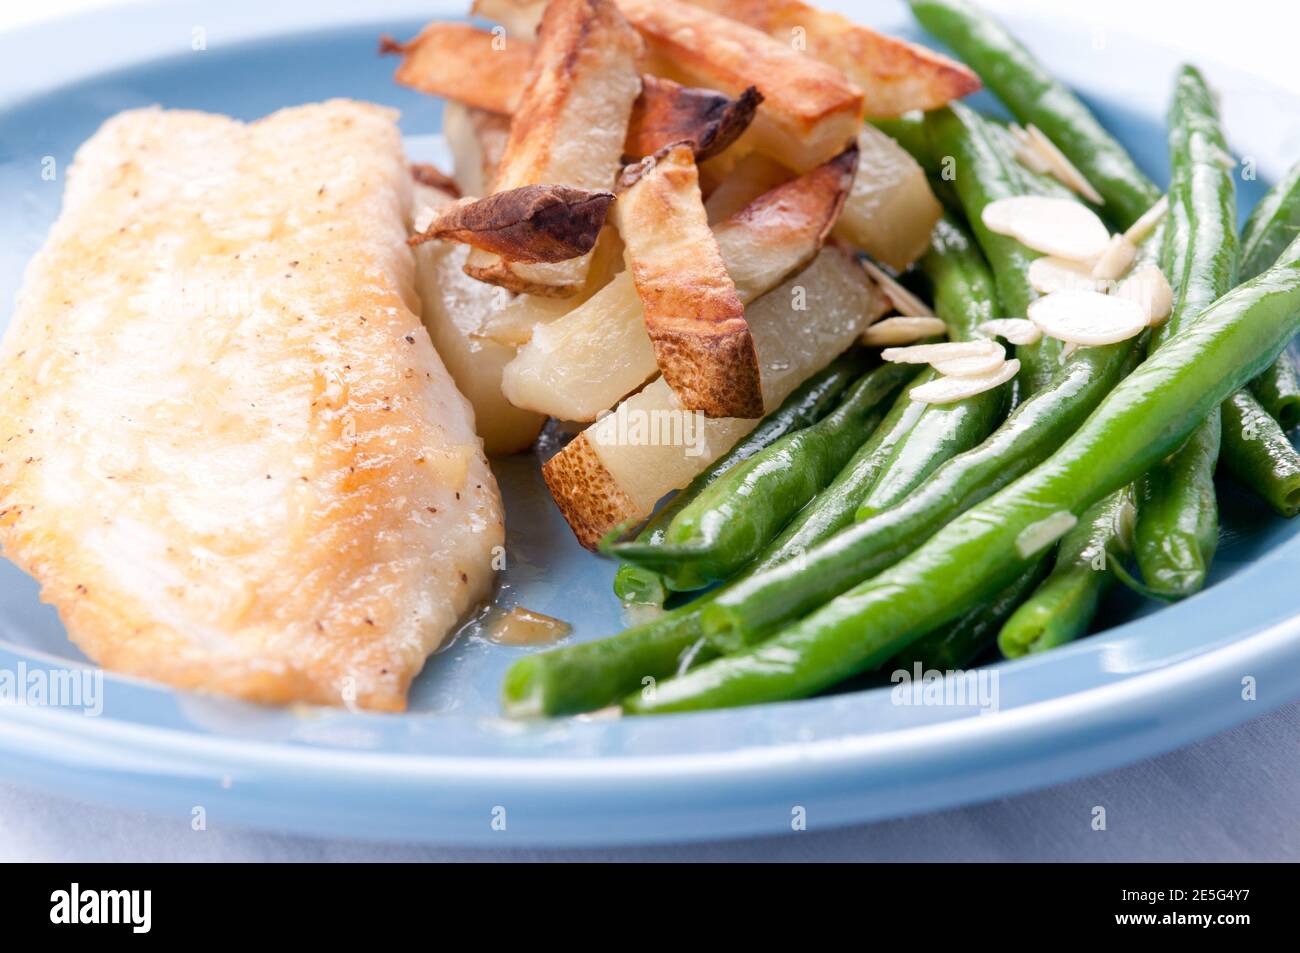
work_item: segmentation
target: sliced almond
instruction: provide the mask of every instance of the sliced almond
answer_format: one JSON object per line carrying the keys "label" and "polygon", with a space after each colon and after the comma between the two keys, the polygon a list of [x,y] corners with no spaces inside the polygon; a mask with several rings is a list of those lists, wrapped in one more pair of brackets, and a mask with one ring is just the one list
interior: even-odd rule
{"label": "sliced almond", "polygon": [[1078,261],[1090,261],[1102,253],[1110,239],[1110,233],[1097,215],[1080,202],[1070,199],[1039,196],[1017,196],[990,202],[983,210],[981,217],[985,226],[995,233],[1012,236],[1028,247],[1046,254]]}
{"label": "sliced almond", "polygon": [[1050,174],[1068,188],[1099,206],[1104,205],[1104,199],[1052,141],[1033,124],[1029,124],[1026,130],[1028,140],[1047,166]]}
{"label": "sliced almond", "polygon": [[997,372],[1006,359],[1005,349],[999,344],[996,352],[966,357],[944,360],[930,361],[932,367],[942,375],[958,377],[980,377]]}
{"label": "sliced almond", "polygon": [[1166,320],[1171,312],[1173,300],[1173,290],[1160,268],[1153,264],[1148,264],[1135,271],[1118,286],[1114,297],[1135,302],[1146,316],[1148,325],[1154,327]]}
{"label": "sliced almond", "polygon": [[1005,357],[1005,350],[998,342],[986,339],[972,341],[950,342],[902,347],[887,348],[881,352],[882,359],[889,362],[912,364],[929,364],[973,358]]}
{"label": "sliced almond", "polygon": [[1092,277],[1104,281],[1113,281],[1118,279],[1129,270],[1137,256],[1137,247],[1122,233],[1113,236],[1094,265],[1091,273]]}
{"label": "sliced almond", "polygon": [[1027,277],[1031,287],[1043,294],[1061,291],[1102,291],[1105,284],[1092,276],[1092,263],[1075,261],[1053,256],[1043,256],[1032,261],[1027,272]]}
{"label": "sliced almond", "polygon": [[1162,197],[1135,222],[1125,231],[1124,236],[1135,245],[1139,244],[1147,238],[1168,212],[1168,195]]}
{"label": "sliced almond", "polygon": [[1137,335],[1147,326],[1147,314],[1135,301],[1094,292],[1061,291],[1044,296],[1029,304],[1028,317],[1048,335],[1063,341],[1088,346],[1092,346],[1116,343]]}
{"label": "sliced almond", "polygon": [[862,266],[867,273],[880,288],[902,317],[935,317],[934,312],[921,299],[914,295],[872,262],[862,259]]}
{"label": "sliced almond", "polygon": [[1074,342],[1065,342],[1061,350],[1059,357],[1059,363],[1063,364],[1082,346]]}
{"label": "sliced almond", "polygon": [[1008,129],[1016,145],[1016,158],[1024,165],[1032,171],[1044,175],[1051,175],[1051,168],[1025,129],[1016,124],[1012,124]]}
{"label": "sliced almond", "polygon": [[1038,326],[1028,319],[1016,318],[1006,318],[987,321],[980,324],[978,330],[992,337],[1002,337],[1011,344],[1025,346],[1032,345],[1041,340],[1042,332]]}
{"label": "sliced almond", "polygon": [[994,372],[979,376],[956,377],[944,376],[911,389],[909,393],[912,401],[921,403],[938,404],[951,403],[965,399],[995,388],[1013,379],[1019,371],[1020,362],[1014,358],[1005,362]]}
{"label": "sliced almond", "polygon": [[898,345],[905,345],[933,336],[946,334],[946,324],[940,318],[922,317],[892,317],[880,321],[867,328],[862,337],[862,344],[884,347]]}

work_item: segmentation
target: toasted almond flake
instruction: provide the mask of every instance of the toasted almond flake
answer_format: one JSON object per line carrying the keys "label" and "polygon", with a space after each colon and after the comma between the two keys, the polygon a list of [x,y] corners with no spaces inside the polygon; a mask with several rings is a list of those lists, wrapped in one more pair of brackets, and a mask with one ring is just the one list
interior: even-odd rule
{"label": "toasted almond flake", "polygon": [[1110,344],[1125,340],[1138,334],[1147,326],[1147,314],[1135,301],[1094,292],[1061,291],[1044,296],[1029,304],[1028,316],[1046,335],[1065,341],[1087,346]]}
{"label": "toasted almond flake", "polygon": [[951,361],[969,358],[987,358],[991,356],[1003,357],[1006,351],[998,342],[986,339],[969,341],[950,342],[902,347],[887,348],[881,352],[882,359],[891,362],[913,364],[932,364],[939,361]]}
{"label": "toasted almond flake", "polygon": [[995,388],[1013,379],[1020,369],[1020,362],[1014,358],[1002,364],[1000,368],[992,373],[979,376],[943,376],[911,389],[909,393],[911,400],[916,403],[939,404],[951,403],[965,399]]}
{"label": "toasted almond flake", "polygon": [[1010,124],[1009,131],[1016,145],[1016,157],[1019,161],[1033,172],[1044,175],[1051,175],[1051,167],[1025,129],[1016,124]]}
{"label": "toasted almond flake", "polygon": [[862,343],[871,346],[889,346],[910,344],[928,337],[947,334],[946,324],[940,318],[920,317],[892,317],[879,321],[868,327],[862,336]]}
{"label": "toasted almond flake", "polygon": [[1046,254],[1078,261],[1090,261],[1102,253],[1110,239],[1110,234],[1097,215],[1084,205],[1073,199],[1036,196],[1018,196],[994,201],[984,207],[981,217],[984,225],[992,231],[1015,238],[1028,247]]}
{"label": "toasted almond flake", "polygon": [[1028,526],[1017,535],[1015,545],[1021,558],[1027,559],[1042,552],[1070,531],[1078,522],[1077,517],[1068,511],[1060,511]]}
{"label": "toasted almond flake", "polygon": [[935,313],[927,305],[872,262],[862,259],[862,266],[869,276],[881,289],[899,314],[906,317],[935,317]]}
{"label": "toasted almond flake", "polygon": [[1026,346],[1035,344],[1042,338],[1042,330],[1030,320],[1021,318],[993,319],[982,323],[977,328],[983,333],[993,336],[1003,338],[1012,344]]}
{"label": "toasted almond flake", "polygon": [[1029,124],[1026,131],[1029,140],[1048,167],[1051,174],[1065,186],[1098,206],[1104,205],[1104,199],[1079,171],[1049,138],[1033,124]]}
{"label": "toasted almond flake", "polygon": [[1104,281],[1113,281],[1118,279],[1129,270],[1137,256],[1137,247],[1122,234],[1115,234],[1111,239],[1106,248],[1098,258],[1092,270],[1092,277]]}
{"label": "toasted almond flake", "polygon": [[1168,195],[1163,196],[1135,222],[1125,231],[1124,236],[1135,245],[1139,244],[1147,238],[1168,213]]}
{"label": "toasted almond flake", "polygon": [[1134,301],[1145,315],[1149,326],[1157,326],[1167,319],[1171,311],[1173,299],[1173,291],[1162,271],[1155,264],[1147,264],[1135,271],[1118,286],[1114,297]]}
{"label": "toasted almond flake", "polygon": [[1092,263],[1075,261],[1053,256],[1043,256],[1032,261],[1027,272],[1027,277],[1031,287],[1044,294],[1060,291],[1102,291],[1105,283],[1092,277]]}

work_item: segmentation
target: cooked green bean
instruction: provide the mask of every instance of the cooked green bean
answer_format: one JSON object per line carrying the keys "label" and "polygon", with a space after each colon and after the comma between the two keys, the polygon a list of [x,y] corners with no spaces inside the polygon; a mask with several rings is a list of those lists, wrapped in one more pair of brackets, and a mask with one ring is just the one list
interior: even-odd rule
{"label": "cooked green bean", "polygon": [[[635,538],[640,543],[660,543],[671,520],[708,485],[728,470],[785,436],[816,422],[830,412],[846,388],[866,371],[870,363],[869,351],[855,347],[839,357],[796,389],[777,409],[763,419],[758,426],[698,476],[658,511]],[[614,590],[624,603],[662,605],[668,594],[662,578],[656,571],[625,562],[615,574]]]}
{"label": "cooked green bean", "polygon": [[954,622],[923,637],[908,647],[889,665],[893,668],[909,670],[919,663],[923,670],[951,671],[965,668],[975,662],[996,642],[1000,629],[1046,575],[1048,560],[1042,559],[989,601],[968,612]]}
{"label": "cooked green bean", "polygon": [[1125,375],[1136,349],[1133,341],[1079,350],[1066,361],[1051,384],[1022,404],[978,447],[957,456],[940,467],[923,484],[895,506],[838,533],[804,553],[799,560],[766,568],[718,593],[713,604],[705,609],[704,626],[710,641],[726,652],[756,641],[776,627],[808,613],[845,590],[903,558],[960,513],[987,498],[1045,460],[1060,447]]}
{"label": "cooked green bean", "polygon": [[881,403],[916,373],[914,367],[889,363],[873,370],[852,386],[837,409],[817,423],[788,435],[739,464],[705,488],[672,519],[660,544],[622,543],[607,547],[614,554],[659,572],[672,591],[692,591],[726,579],[749,563],[811,498],[827,484],[882,421]]}
{"label": "cooked green bean", "polygon": [[1051,574],[1008,619],[998,635],[997,642],[1003,655],[1010,658],[1048,650],[1071,641],[1086,633],[1094,618],[1099,600],[1114,579],[1111,560],[1122,559],[1131,551],[1135,508],[1133,488],[1128,486],[1102,500],[1086,512],[1078,524],[1063,538]]}
{"label": "cooked green bean", "polygon": [[[1027,173],[1002,147],[999,133],[975,112],[960,103],[952,103],[947,107],[925,114],[926,131],[935,153],[950,158],[955,166],[954,184],[972,231],[995,276],[998,299],[1006,316],[1025,317],[1030,302],[1037,296],[1028,280],[1029,265],[1039,255],[1014,238],[992,232],[983,224],[982,213],[985,206],[996,200],[1028,194]],[[1061,349],[1060,341],[1045,336],[1037,345],[1017,348],[1016,355],[1022,364],[1018,380],[1032,392],[1042,387],[1057,371]]]}
{"label": "cooked green bean", "polygon": [[924,634],[978,606],[1015,580],[1073,525],[1075,517],[1106,496],[1123,488],[1185,441],[1213,410],[1271,363],[1300,326],[1300,243],[1297,239],[1268,273],[1227,293],[1121,382],[1065,444],[1045,463],[947,525],[903,561],[835,599],[766,642],[710,662],[658,685],[653,698],[629,697],[622,702],[625,712],[637,714],[745,705],[808,696],[854,674],[882,664]]}
{"label": "cooked green bean", "polygon": [[[1252,278],[1270,266],[1279,254],[1300,231],[1300,162],[1297,162],[1254,208],[1242,232],[1240,276],[1244,281]],[[1284,352],[1277,361],[1253,382],[1251,387],[1264,409],[1288,432],[1300,424],[1300,378],[1294,357],[1288,352]]]}
{"label": "cooked green bean", "polygon": [[1279,424],[1260,404],[1248,390],[1242,390],[1222,406],[1224,433],[1238,434],[1241,438],[1230,454],[1225,447],[1221,462],[1228,473],[1263,499],[1280,515],[1290,518],[1300,511],[1300,457]]}
{"label": "cooked green bean", "polygon": [[[1172,171],[1162,266],[1176,293],[1171,314],[1154,336],[1156,349],[1171,341],[1207,307],[1235,284],[1237,259],[1236,210],[1233,177],[1223,158],[1229,155],[1211,91],[1195,68],[1186,65],[1180,72],[1169,114],[1169,141]],[[1195,434],[1167,460],[1159,462],[1143,480],[1136,544],[1137,561],[1147,585],[1163,596],[1184,597],[1202,588],[1218,541],[1218,510],[1213,478],[1222,439],[1221,413],[1210,413]],[[1234,448],[1241,435],[1229,439]]]}
{"label": "cooked green bean", "polygon": [[912,11],[924,27],[952,49],[979,74],[986,85],[996,93],[1021,122],[1034,124],[1058,147],[1105,200],[1104,212],[1121,227],[1128,227],[1161,197],[1157,187],[1143,174],[1123,147],[1105,130],[1085,105],[997,22],[963,0],[911,0]]}

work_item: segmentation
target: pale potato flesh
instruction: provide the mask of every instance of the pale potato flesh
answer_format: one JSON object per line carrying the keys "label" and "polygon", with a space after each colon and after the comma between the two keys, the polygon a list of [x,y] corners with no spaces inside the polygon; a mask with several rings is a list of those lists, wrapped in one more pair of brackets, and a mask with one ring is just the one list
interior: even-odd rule
{"label": "pale potato flesh", "polygon": [[509,119],[503,116],[468,106],[450,99],[444,106],[443,133],[453,158],[453,176],[463,195],[477,197],[489,194],[509,133]]}
{"label": "pale potato flesh", "polygon": [[887,135],[871,126],[863,126],[858,136],[859,162],[852,188],[833,234],[897,270],[903,270],[923,254],[929,245],[931,233],[942,212],[922,169],[912,156]]}
{"label": "pale potato flesh", "polygon": [[[874,311],[877,292],[851,257],[834,247],[823,250],[808,267],[756,301],[747,309],[747,317],[760,362],[765,410],[772,411],[801,383],[853,343]],[[758,423],[754,420],[699,418],[699,443],[692,447],[636,444],[618,439],[630,432],[628,417],[680,409],[672,391],[660,378],[620,404],[617,410],[589,428],[590,441],[602,464],[642,514],[647,514],[662,496],[685,485]],[[807,310],[797,309],[801,295]]]}

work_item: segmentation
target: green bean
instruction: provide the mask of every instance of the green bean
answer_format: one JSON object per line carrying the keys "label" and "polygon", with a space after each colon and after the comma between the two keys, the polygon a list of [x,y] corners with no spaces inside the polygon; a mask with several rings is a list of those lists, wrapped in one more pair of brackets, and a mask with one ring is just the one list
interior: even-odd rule
{"label": "green bean", "polygon": [[502,707],[507,717],[530,718],[573,714],[602,708],[656,680],[668,678],[682,669],[715,657],[716,653],[702,640],[699,624],[701,607],[711,597],[707,596],[667,612],[651,621],[636,625],[610,638],[560,647],[519,659],[508,669],[502,684]]}
{"label": "green bean", "polygon": [[[1169,142],[1171,159],[1170,214],[1166,227],[1162,265],[1174,288],[1175,298],[1170,318],[1154,335],[1155,348],[1163,347],[1236,282],[1237,247],[1234,181],[1223,157],[1229,155],[1210,90],[1196,69],[1186,65],[1179,74],[1169,116]],[[1222,439],[1222,415],[1217,411],[1209,415],[1185,446],[1152,469],[1143,482],[1136,540],[1137,561],[1147,585],[1165,597],[1185,597],[1203,586],[1217,544],[1218,514],[1213,478]],[[1228,442],[1235,450],[1242,436],[1232,434]]]}
{"label": "green bean", "polygon": [[1240,442],[1231,453],[1224,451],[1221,462],[1228,473],[1263,499],[1280,515],[1289,518],[1300,512],[1300,457],[1279,424],[1260,404],[1249,391],[1241,391],[1222,406],[1224,432],[1242,435]]}
{"label": "green bean", "polygon": [[[662,541],[665,530],[673,518],[708,485],[728,470],[785,436],[816,422],[829,413],[846,388],[863,374],[869,366],[869,353],[863,348],[854,348],[834,360],[826,368],[809,378],[755,428],[675,496],[656,513],[636,537],[639,543],[656,543]],[[625,562],[615,573],[614,590],[622,602],[636,604],[662,605],[668,594],[662,578],[656,571]]]}
{"label": "green bean", "polygon": [[916,373],[913,367],[888,363],[870,372],[851,387],[840,406],[818,423],[784,437],[718,478],[676,515],[665,532],[663,541],[657,544],[625,543],[608,546],[610,552],[660,572],[669,588],[678,592],[699,589],[726,579],[750,562],[812,497],[830,481],[882,420],[880,404]]}
{"label": "green bean", "polygon": [[[1242,232],[1240,278],[1251,279],[1270,266],[1280,252],[1300,231],[1300,162],[1297,162],[1254,208]],[[1290,352],[1284,352],[1277,361],[1250,385],[1265,410],[1288,432],[1300,424],[1300,375],[1297,371],[1295,359]]]}
{"label": "green bean", "polygon": [[1135,507],[1133,487],[1128,486],[1096,503],[1063,539],[1050,575],[1014,613],[1001,629],[996,640],[1003,655],[1010,658],[1048,650],[1071,641],[1086,633],[1094,618],[1099,600],[1115,577],[1110,570],[1111,560],[1122,559],[1131,551]]}
{"label": "green bean", "polygon": [[1185,441],[1214,409],[1271,363],[1300,326],[1300,238],[1269,271],[1223,296],[1186,329],[1151,355],[1119,385],[1049,460],[950,523],[904,560],[840,596],[763,643],[703,665],[658,685],[653,698],[629,697],[623,700],[624,712],[636,714],[734,706],[805,697],[893,658],[918,638],[991,598],[1037,561],[1077,517],[1102,498],[1123,488]]}
{"label": "green bean", "polygon": [[903,558],[964,510],[984,500],[1043,462],[1056,451],[1126,374],[1136,349],[1132,341],[1079,350],[1066,361],[1051,384],[1019,406],[980,446],[950,459],[905,499],[807,550],[800,559],[769,567],[726,588],[705,611],[704,628],[710,641],[722,651],[732,651],[757,641],[778,626],[806,614],[847,589]]}
{"label": "green bean", "polygon": [[919,664],[923,670],[951,671],[965,668],[978,660],[995,642],[1002,626],[1046,575],[1048,560],[1042,559],[989,601],[968,612],[954,622],[923,637],[908,647],[891,664],[891,668],[909,670]]}
{"label": "green bean", "polygon": [[952,49],[973,68],[1021,122],[1034,124],[1059,148],[1105,200],[1105,213],[1121,227],[1128,227],[1160,198],[1158,188],[1143,174],[1123,147],[1105,130],[1085,105],[999,24],[963,0],[911,0],[912,11],[924,27]]}
{"label": "green bean", "polygon": [[[1006,315],[1024,317],[1031,301],[1037,296],[1028,280],[1029,265],[1039,255],[1014,238],[992,232],[982,223],[983,208],[992,201],[1028,194],[1027,172],[1002,149],[999,132],[975,112],[960,103],[952,103],[947,107],[925,114],[926,131],[934,152],[951,158],[955,166],[954,184],[972,231],[995,276],[998,299]],[[1036,345],[1017,348],[1016,355],[1022,366],[1018,378],[1031,392],[1040,388],[1053,376],[1059,364],[1061,342],[1045,337]]]}

